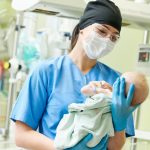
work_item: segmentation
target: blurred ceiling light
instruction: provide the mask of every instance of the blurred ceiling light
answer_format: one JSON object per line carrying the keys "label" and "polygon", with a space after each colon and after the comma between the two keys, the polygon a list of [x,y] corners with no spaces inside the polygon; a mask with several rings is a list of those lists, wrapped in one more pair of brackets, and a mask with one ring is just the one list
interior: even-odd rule
{"label": "blurred ceiling light", "polygon": [[12,7],[17,10],[20,11],[24,11],[32,7],[40,2],[40,0],[13,0],[12,3]]}

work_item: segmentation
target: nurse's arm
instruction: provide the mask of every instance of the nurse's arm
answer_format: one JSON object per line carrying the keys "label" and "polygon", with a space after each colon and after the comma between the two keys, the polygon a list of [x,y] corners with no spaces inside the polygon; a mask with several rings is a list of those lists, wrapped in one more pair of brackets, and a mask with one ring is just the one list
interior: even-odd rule
{"label": "nurse's arm", "polygon": [[114,137],[110,137],[108,143],[108,150],[120,150],[123,148],[123,144],[124,145],[126,140],[125,131],[120,131],[122,132],[115,132],[115,136]]}
{"label": "nurse's arm", "polygon": [[20,147],[27,149],[34,150],[57,150],[54,147],[54,145],[53,140],[51,140],[45,136],[35,131],[31,128],[25,124],[19,121],[16,121],[15,126],[15,141],[17,146]]}

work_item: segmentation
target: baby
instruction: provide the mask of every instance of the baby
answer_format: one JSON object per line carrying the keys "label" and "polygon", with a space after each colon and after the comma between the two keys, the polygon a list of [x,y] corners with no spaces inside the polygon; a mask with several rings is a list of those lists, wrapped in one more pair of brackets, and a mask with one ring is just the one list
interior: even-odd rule
{"label": "baby", "polygon": [[[93,81],[88,84],[89,85],[84,86],[81,90],[82,93],[87,96],[87,97],[84,103],[73,103],[69,105],[68,110],[69,113],[64,115],[57,128],[57,133],[54,142],[55,146],[57,150],[60,150],[72,147],[78,143],[83,138],[90,133],[94,136],[93,137],[87,144],[88,147],[95,147],[102,139],[106,134],[110,137],[114,136],[114,129],[112,121],[111,110],[112,93],[113,89],[112,89],[111,85],[104,81]],[[133,106],[141,103],[145,100],[148,95],[149,91],[149,88],[145,77],[142,73],[134,72],[126,72],[121,76],[125,78],[126,84],[125,94],[127,93],[131,83],[135,85],[135,90],[131,105]]]}
{"label": "baby", "polygon": [[[147,98],[149,91],[149,89],[147,81],[144,74],[137,72],[127,72],[123,74],[122,73],[122,77],[124,77],[126,82],[126,85],[125,94],[128,93],[128,89],[129,89],[131,83],[133,83],[135,87],[135,90],[134,95],[132,100],[131,105],[132,106],[142,103]],[[103,93],[107,95],[111,96],[112,92],[113,89],[112,89],[111,85],[104,81],[98,82],[100,81],[91,81],[88,85],[84,86],[81,90],[82,93],[87,96],[92,96],[99,93]]]}

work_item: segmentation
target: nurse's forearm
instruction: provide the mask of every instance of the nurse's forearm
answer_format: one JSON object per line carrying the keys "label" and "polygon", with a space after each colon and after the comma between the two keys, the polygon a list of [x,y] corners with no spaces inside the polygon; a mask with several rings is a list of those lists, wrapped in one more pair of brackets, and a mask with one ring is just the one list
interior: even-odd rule
{"label": "nurse's forearm", "polygon": [[25,124],[21,122],[17,121],[16,124],[16,130],[15,134],[16,132],[15,138],[16,144],[19,148],[20,147],[30,150],[57,150],[54,148],[54,144],[53,141],[48,138],[45,136],[33,130]]}
{"label": "nurse's forearm", "polygon": [[122,132],[115,132],[115,136],[110,138],[109,139],[108,146],[108,150],[121,150],[123,146],[124,145],[126,140],[125,131],[120,131]]}

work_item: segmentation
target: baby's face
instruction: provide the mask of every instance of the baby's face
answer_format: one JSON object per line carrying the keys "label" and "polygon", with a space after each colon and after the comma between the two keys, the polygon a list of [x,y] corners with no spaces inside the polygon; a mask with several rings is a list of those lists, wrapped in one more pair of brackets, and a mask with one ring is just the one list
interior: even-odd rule
{"label": "baby's face", "polygon": [[87,96],[93,96],[91,95],[102,93],[111,95],[110,94],[111,91],[112,93],[112,89],[111,85],[104,81],[91,81],[88,85],[85,86],[81,89],[81,93]]}

